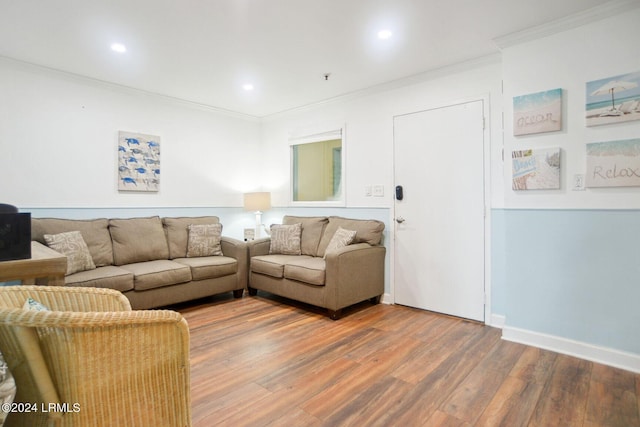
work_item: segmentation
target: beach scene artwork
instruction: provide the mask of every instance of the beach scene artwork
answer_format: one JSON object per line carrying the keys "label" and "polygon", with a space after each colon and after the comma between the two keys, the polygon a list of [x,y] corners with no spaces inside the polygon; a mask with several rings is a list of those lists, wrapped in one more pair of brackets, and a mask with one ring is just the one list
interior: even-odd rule
{"label": "beach scene artwork", "polygon": [[589,82],[586,83],[586,126],[594,126],[631,121],[640,119],[640,71],[631,73],[615,76]]}
{"label": "beach scene artwork", "polygon": [[513,121],[514,136],[557,131],[562,129],[562,88],[541,92],[513,97],[514,123]]}
{"label": "beach scene artwork", "polygon": [[120,131],[118,138],[118,190],[123,191],[155,192],[159,191],[160,175],[160,137],[152,135]]}
{"label": "beach scene artwork", "polygon": [[587,164],[586,182],[585,183],[587,187],[617,187],[640,186],[640,139],[631,139],[629,140],[623,140],[593,143],[586,144]]}
{"label": "beach scene artwork", "polygon": [[527,190],[560,189],[560,148],[550,148],[548,149],[540,149],[518,150],[512,152],[512,189],[516,191]]}

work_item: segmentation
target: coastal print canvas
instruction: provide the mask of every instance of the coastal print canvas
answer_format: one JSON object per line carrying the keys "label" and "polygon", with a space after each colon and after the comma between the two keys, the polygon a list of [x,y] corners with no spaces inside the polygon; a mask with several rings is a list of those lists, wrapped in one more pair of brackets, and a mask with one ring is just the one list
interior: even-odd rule
{"label": "coastal print canvas", "polygon": [[594,143],[586,144],[587,158],[586,187],[617,187],[640,186],[640,139],[631,139],[629,140],[623,140]]}
{"label": "coastal print canvas", "polygon": [[513,126],[515,136],[548,132],[557,131],[562,129],[562,88],[552,90],[519,96],[513,98],[514,121]]}
{"label": "coastal print canvas", "polygon": [[152,135],[120,131],[118,138],[118,189],[121,191],[130,191],[155,192],[159,191],[160,175],[160,137]]}
{"label": "coastal print canvas", "polygon": [[640,119],[640,71],[636,72],[588,82],[586,84],[586,126],[593,126],[616,123],[631,121]]}
{"label": "coastal print canvas", "polygon": [[535,149],[512,151],[512,189],[517,191],[524,190],[560,189],[560,148],[552,148],[548,149]]}

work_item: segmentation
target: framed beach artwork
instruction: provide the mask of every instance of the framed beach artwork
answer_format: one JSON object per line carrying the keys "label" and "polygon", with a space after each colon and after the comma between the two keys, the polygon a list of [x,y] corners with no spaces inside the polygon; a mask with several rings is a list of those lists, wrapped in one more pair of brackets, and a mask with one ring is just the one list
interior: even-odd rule
{"label": "framed beach artwork", "polygon": [[548,149],[540,149],[518,150],[512,152],[512,189],[516,191],[527,190],[560,189],[560,148],[550,148]]}
{"label": "framed beach artwork", "polygon": [[514,118],[513,127],[515,136],[548,132],[557,131],[562,129],[562,89],[556,89],[520,96],[513,97],[513,114]]}
{"label": "framed beach artwork", "polygon": [[129,132],[119,131],[118,138],[118,190],[123,191],[155,192],[159,191],[160,175],[160,137],[158,136]]}
{"label": "framed beach artwork", "polygon": [[586,126],[593,126],[624,122],[640,119],[640,71],[637,72],[615,76],[593,81],[586,83]]}
{"label": "framed beach artwork", "polygon": [[623,140],[593,143],[586,144],[587,159],[586,180],[586,186],[591,188],[598,187],[617,187],[640,186],[640,139],[632,139],[628,140]]}

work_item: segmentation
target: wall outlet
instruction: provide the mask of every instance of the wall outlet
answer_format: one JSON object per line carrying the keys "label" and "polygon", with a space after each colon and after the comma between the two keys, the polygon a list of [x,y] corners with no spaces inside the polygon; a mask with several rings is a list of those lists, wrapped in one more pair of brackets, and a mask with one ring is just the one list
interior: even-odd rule
{"label": "wall outlet", "polygon": [[373,196],[376,197],[383,197],[384,195],[384,186],[382,185],[374,185],[373,188]]}
{"label": "wall outlet", "polygon": [[585,189],[585,183],[584,174],[576,174],[574,175],[573,184],[573,191],[584,191]]}

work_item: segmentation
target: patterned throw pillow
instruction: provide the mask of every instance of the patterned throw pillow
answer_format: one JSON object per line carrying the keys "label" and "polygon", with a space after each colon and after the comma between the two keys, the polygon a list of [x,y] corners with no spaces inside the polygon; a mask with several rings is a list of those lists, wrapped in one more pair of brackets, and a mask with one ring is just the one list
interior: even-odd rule
{"label": "patterned throw pillow", "polygon": [[355,238],[357,232],[352,230],[347,230],[339,226],[329,243],[325,251],[325,259],[327,254],[333,251],[336,251],[341,248],[347,246],[353,242]]}
{"label": "patterned throw pillow", "polygon": [[222,224],[204,224],[202,225],[192,224],[188,226],[188,234],[187,257],[220,256],[224,255],[221,248],[221,238]]}
{"label": "patterned throw pillow", "polygon": [[271,225],[271,240],[269,253],[272,254],[295,255],[301,255],[301,237],[302,223],[297,223],[292,225]]}
{"label": "patterned throw pillow", "polygon": [[67,275],[82,271],[96,269],[95,265],[87,245],[84,240],[80,231],[72,231],[51,235],[46,233],[43,237],[47,245],[51,248],[61,253],[67,257]]}

